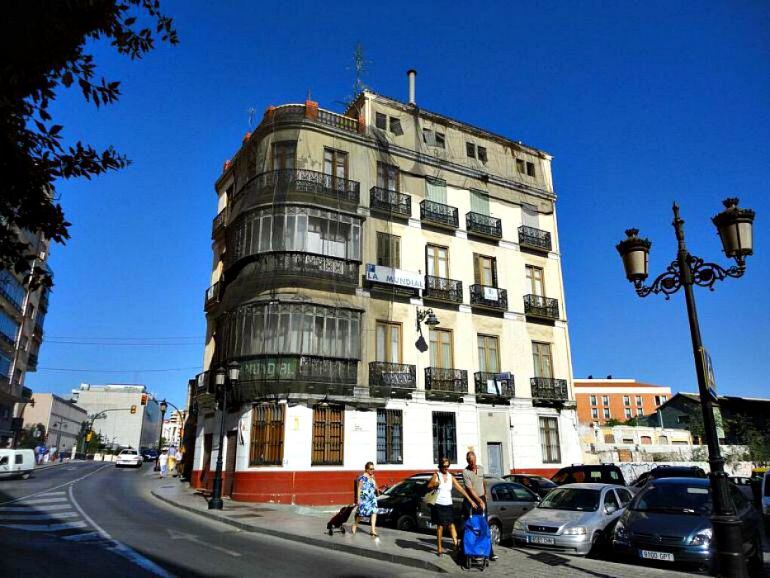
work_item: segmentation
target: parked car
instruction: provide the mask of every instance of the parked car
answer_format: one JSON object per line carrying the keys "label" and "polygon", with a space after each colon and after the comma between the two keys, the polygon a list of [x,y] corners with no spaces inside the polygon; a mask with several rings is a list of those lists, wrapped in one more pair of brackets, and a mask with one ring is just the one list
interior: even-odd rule
{"label": "parked car", "polygon": [[751,482],[751,478],[742,476],[730,476],[728,480],[738,486],[750,486]]}
{"label": "parked car", "polygon": [[762,479],[761,508],[763,515],[765,524],[768,534],[770,534],[770,471],[766,471]]}
{"label": "parked car", "polygon": [[145,462],[155,461],[158,457],[158,451],[154,449],[148,448],[141,448],[140,453],[142,457]]}
{"label": "parked car", "polygon": [[708,476],[703,469],[697,466],[680,466],[660,465],[642,474],[632,483],[628,486],[635,492],[639,490],[643,487],[650,481],[654,479],[677,477],[705,478]]}
{"label": "parked car", "polygon": [[18,477],[25,480],[29,478],[31,473],[35,467],[35,461],[34,450],[30,449],[0,449],[0,479],[5,479]]}
{"label": "parked car", "polygon": [[[614,529],[613,546],[617,553],[641,561],[650,561],[670,564],[687,564],[711,571],[715,560],[715,548],[711,521],[712,507],[710,480],[702,478],[662,478],[651,481],[635,496],[625,513],[621,516]],[[760,528],[761,522],[759,514],[751,503],[735,485],[729,484],[729,494],[742,524],[744,547],[751,568],[761,570],[763,559]]]}
{"label": "parked car", "polygon": [[118,455],[115,462],[116,467],[131,467],[140,468],[143,464],[143,458],[136,449],[123,449]]}
{"label": "parked car", "polygon": [[580,464],[562,468],[557,473],[552,476],[551,481],[560,486],[565,484],[582,483],[595,483],[612,484],[625,486],[626,484],[623,474],[619,467],[613,464],[584,465]]}
{"label": "parked car", "polygon": [[514,525],[513,536],[516,544],[537,548],[556,550],[585,556],[594,550],[608,545],[614,524],[632,498],[631,491],[613,484],[589,483],[574,483],[552,489],[537,507],[518,519]]}
{"label": "parked car", "polygon": [[510,474],[503,476],[503,479],[517,483],[522,485],[542,498],[546,496],[549,491],[558,486],[554,482],[544,477],[532,474]]}
{"label": "parked car", "polygon": [[[487,516],[493,543],[498,544],[508,539],[512,536],[514,522],[521,516],[535,507],[540,499],[537,495],[520,484],[508,481],[498,477],[485,476],[487,507]],[[417,519],[418,527],[423,530],[435,530],[435,526],[431,521],[431,506],[422,501]],[[455,517],[455,525],[461,535],[463,525],[462,496],[453,489],[453,505]]]}
{"label": "parked car", "polygon": [[[413,531],[417,529],[417,513],[422,499],[428,491],[427,483],[432,478],[432,473],[419,473],[405,479],[385,490],[382,495],[378,496],[378,510],[377,525],[391,526],[403,531]],[[369,523],[368,517],[362,517],[361,522]]]}

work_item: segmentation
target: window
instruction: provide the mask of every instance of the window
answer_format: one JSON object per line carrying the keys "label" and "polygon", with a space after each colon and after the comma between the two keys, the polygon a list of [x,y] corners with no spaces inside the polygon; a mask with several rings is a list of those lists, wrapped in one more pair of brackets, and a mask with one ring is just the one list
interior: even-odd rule
{"label": "window", "polygon": [[381,130],[388,130],[388,122],[389,120],[390,132],[398,136],[403,135],[403,130],[399,119],[395,117],[389,117],[381,112],[376,112],[375,117],[375,127]]}
{"label": "window", "polygon": [[344,434],[344,411],[342,407],[329,405],[316,405],[313,410],[313,426],[312,465],[343,465]]}
{"label": "window", "polygon": [[630,396],[623,396],[624,406],[629,406],[630,404]]}
{"label": "window", "polygon": [[539,214],[536,206],[522,203],[522,225],[533,228],[538,229],[540,228],[539,219]]}
{"label": "window", "polygon": [[269,465],[282,465],[283,461],[285,410],[285,404],[266,404],[264,405],[255,405],[252,409],[252,423],[250,457],[250,466]]}
{"label": "window", "polygon": [[633,438],[623,438],[622,441],[623,444],[633,444],[634,442]]}
{"label": "window", "polygon": [[611,417],[610,410],[609,408],[605,407],[603,410],[603,415],[604,419],[608,419]]}
{"label": "window", "polygon": [[395,410],[377,409],[377,464],[403,464],[403,445],[402,410]]}
{"label": "window", "polygon": [[690,416],[688,415],[680,415],[676,417],[676,420],[678,424],[689,424],[690,422]]}
{"label": "window", "polygon": [[343,151],[326,148],[324,150],[324,175],[332,175],[332,188],[339,189],[344,189],[346,185],[345,183],[348,175],[348,153]]}
{"label": "window", "polygon": [[400,237],[386,233],[377,232],[377,265],[395,268],[400,268]]}
{"label": "window", "polygon": [[434,245],[426,245],[426,269],[428,275],[446,279],[449,278],[448,261],[448,248]]}
{"label": "window", "polygon": [[644,412],[642,407],[637,407],[636,413],[638,417],[644,415]]}
{"label": "window", "polygon": [[485,335],[477,335],[477,343],[479,359],[479,368],[481,372],[499,373],[499,365],[499,350],[498,337]]}
{"label": "window", "polygon": [[525,161],[524,161],[520,159],[516,159],[516,168],[518,173],[522,174],[526,174],[526,168]]}
{"label": "window", "polygon": [[453,368],[453,338],[452,331],[448,329],[440,329],[435,327],[430,329],[430,361],[431,367],[442,368]]}
{"label": "window", "polygon": [[442,179],[438,179],[430,177],[426,177],[426,200],[427,200],[442,204],[447,204],[447,190],[446,181]]}
{"label": "window", "polygon": [[470,190],[470,207],[472,212],[484,215],[490,215],[490,205],[489,196],[486,192],[477,190]]}
{"label": "window", "polygon": [[466,153],[469,158],[476,158],[476,147],[474,143],[466,142]]}
{"label": "window", "polygon": [[543,268],[530,265],[525,265],[526,277],[530,292],[532,295],[545,296],[544,285],[544,272]]}
{"label": "window", "polygon": [[424,128],[422,132],[423,138],[424,143],[430,146],[441,148],[445,148],[445,137],[444,133]]}
{"label": "window", "polygon": [[25,290],[23,286],[10,271],[5,269],[0,271],[0,294],[2,294],[15,305],[17,309],[21,309],[25,294]]}
{"label": "window", "polygon": [[292,141],[273,143],[273,154],[272,158],[273,170],[289,170],[295,168],[296,146],[296,142]]}
{"label": "window", "polygon": [[638,396],[640,395],[636,396],[636,403],[637,407],[642,407],[643,403],[642,400],[642,396]]}
{"label": "window", "polygon": [[590,395],[590,405],[592,406],[596,406],[597,404],[597,399],[596,395]]}
{"label": "window", "polygon": [[2,456],[4,457],[0,458],[0,466],[3,466],[8,465],[8,456]]}
{"label": "window", "polygon": [[533,358],[535,377],[549,378],[553,378],[553,363],[550,343],[536,342],[532,342],[532,346]]}
{"label": "window", "polygon": [[384,113],[376,112],[375,120],[376,128],[383,130],[387,130],[387,117]]}
{"label": "window", "polygon": [[477,159],[483,163],[486,163],[488,160],[486,147],[477,146]]}
{"label": "window", "polygon": [[376,361],[394,363],[401,363],[401,324],[397,323],[378,321],[376,324]]}
{"label": "window", "polygon": [[605,395],[603,396],[602,397],[602,404],[605,406],[609,406],[609,396]]}
{"label": "window", "polygon": [[656,406],[659,406],[666,402],[668,396],[664,395],[656,395],[655,398],[655,402]]}
{"label": "window", "polygon": [[630,407],[626,407],[624,410],[625,417],[626,419],[630,419],[632,416],[632,411]]}
{"label": "window", "polygon": [[[615,443],[615,439],[614,434],[604,434],[604,442],[608,444],[613,444]],[[592,476],[598,478],[602,477],[601,476],[600,472],[592,472]]]}
{"label": "window", "polygon": [[456,433],[455,414],[451,412],[433,412],[432,417],[433,443],[433,459],[434,463],[438,463],[440,458],[447,458],[453,464],[457,463]]}
{"label": "window", "polygon": [[11,358],[3,352],[0,352],[0,376],[7,378],[9,378],[10,374]]}
{"label": "window", "polygon": [[652,443],[652,438],[649,436],[641,436],[640,440],[642,445],[651,445]]}
{"label": "window", "polygon": [[399,191],[399,176],[400,172],[397,166],[379,162],[377,164],[377,186],[380,188],[393,191]]}
{"label": "window", "polygon": [[561,461],[559,435],[557,418],[553,417],[539,417],[540,433],[540,437],[543,463],[558,463]]}
{"label": "window", "polygon": [[4,338],[9,344],[15,344],[19,330],[19,324],[9,315],[4,310],[0,310],[0,338]]}
{"label": "window", "polygon": [[593,419],[598,419],[598,408],[592,408],[591,411],[591,415]]}
{"label": "window", "polygon": [[478,254],[474,254],[474,280],[476,284],[493,287],[497,287],[497,281],[496,260],[494,257],[486,256]]}
{"label": "window", "polygon": [[526,169],[527,175],[531,177],[535,177],[536,176],[535,171],[535,167],[534,163],[530,162],[526,162]]}
{"label": "window", "polygon": [[403,135],[403,130],[401,124],[400,119],[393,117],[389,117],[390,125],[390,131],[394,134],[398,136]]}
{"label": "window", "polygon": [[626,507],[633,497],[631,493],[627,490],[623,488],[615,488],[615,491],[620,501],[621,507]]}
{"label": "window", "polygon": [[613,511],[617,511],[620,507],[617,498],[615,494],[612,490],[608,490],[605,496],[604,503],[604,507],[612,510]]}

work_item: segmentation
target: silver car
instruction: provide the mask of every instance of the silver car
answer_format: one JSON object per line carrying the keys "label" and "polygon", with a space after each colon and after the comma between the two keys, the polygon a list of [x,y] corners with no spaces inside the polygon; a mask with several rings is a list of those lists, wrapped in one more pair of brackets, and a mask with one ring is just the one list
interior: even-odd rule
{"label": "silver car", "polygon": [[537,548],[557,550],[580,555],[586,555],[596,547],[608,544],[613,526],[633,496],[626,488],[611,484],[591,483],[576,483],[564,485],[552,490],[537,507],[518,519],[514,525],[513,536],[516,544]]}

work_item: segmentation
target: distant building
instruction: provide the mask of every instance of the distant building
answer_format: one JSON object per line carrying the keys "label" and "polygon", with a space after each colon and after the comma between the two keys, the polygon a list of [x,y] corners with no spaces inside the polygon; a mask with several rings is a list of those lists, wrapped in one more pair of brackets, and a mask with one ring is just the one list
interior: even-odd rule
{"label": "distant building", "polygon": [[[750,443],[745,434],[750,429],[767,434],[770,429],[770,399],[737,397],[733,396],[718,396],[719,410],[716,415],[717,427],[720,441],[728,445],[740,445]],[[677,393],[660,407],[656,415],[647,417],[643,422],[647,425],[661,425],[667,428],[690,430],[692,421],[702,422],[702,413],[699,395],[691,393]]]}
{"label": "distant building", "polygon": [[44,426],[47,437],[44,441],[46,446],[51,448],[55,447],[61,452],[69,452],[77,443],[81,429],[81,425],[87,418],[87,412],[70,401],[51,393],[36,393],[31,396],[35,404],[30,403],[24,410],[23,427],[25,428],[39,424]]}
{"label": "distant building", "polygon": [[[133,448],[157,446],[161,426],[158,402],[149,395],[145,385],[101,385],[81,384],[80,388],[72,391],[73,401],[87,412],[90,417],[104,412],[101,417],[93,421],[93,430],[102,436],[103,441],[108,445]],[[130,413],[133,405],[136,409],[135,413]]]}
{"label": "distant building", "polygon": [[[21,426],[22,419],[12,419],[21,413],[14,414],[14,406],[17,412],[22,412],[26,406],[23,402],[28,396],[23,395],[26,373],[36,371],[39,353],[43,339],[43,326],[48,306],[49,288],[41,288],[30,290],[23,276],[5,269],[0,269],[0,447],[6,447],[12,443],[16,429]],[[27,243],[31,252],[37,255],[31,267],[36,270],[43,269],[52,274],[46,262],[48,254],[48,241],[40,236],[28,231],[21,231],[18,238]]]}
{"label": "distant building", "polygon": [[583,424],[597,424],[602,425],[611,419],[617,420],[621,422],[655,413],[656,409],[671,397],[671,387],[642,383],[632,379],[614,379],[609,376],[605,379],[573,379],[578,417],[579,422]]}
{"label": "distant building", "polygon": [[171,446],[179,447],[181,443],[182,434],[185,418],[185,412],[181,411],[173,411],[169,418],[164,420],[163,424],[162,437],[164,438],[166,445]]}

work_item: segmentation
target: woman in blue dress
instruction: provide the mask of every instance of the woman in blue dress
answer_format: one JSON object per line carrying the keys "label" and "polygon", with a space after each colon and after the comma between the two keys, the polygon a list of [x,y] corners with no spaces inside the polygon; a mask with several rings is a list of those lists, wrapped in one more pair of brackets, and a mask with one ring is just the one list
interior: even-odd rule
{"label": "woman in blue dress", "polygon": [[353,534],[355,534],[361,517],[369,517],[371,528],[370,534],[374,537],[378,536],[376,529],[376,522],[378,506],[377,501],[377,495],[378,491],[374,475],[375,468],[373,462],[367,462],[365,466],[365,472],[356,479],[356,491],[355,493],[357,509],[354,523],[351,529]]}

